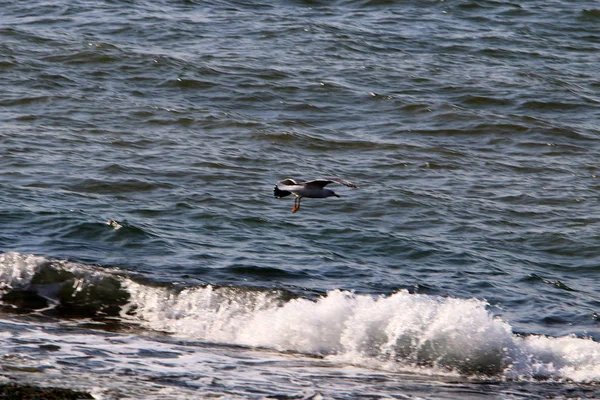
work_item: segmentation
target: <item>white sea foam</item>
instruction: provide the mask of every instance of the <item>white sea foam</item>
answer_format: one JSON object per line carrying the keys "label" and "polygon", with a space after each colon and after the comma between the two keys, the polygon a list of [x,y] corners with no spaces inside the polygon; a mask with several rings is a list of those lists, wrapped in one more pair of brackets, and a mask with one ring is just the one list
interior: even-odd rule
{"label": "white sea foam", "polygon": [[146,327],[192,338],[213,342],[259,347],[321,355],[339,362],[398,371],[418,371],[422,373],[438,373],[503,376],[507,379],[546,379],[585,382],[600,381],[600,343],[575,337],[556,338],[534,335],[524,337],[514,334],[509,324],[491,315],[485,302],[474,299],[443,298],[400,291],[390,296],[366,296],[335,290],[317,300],[295,299],[282,304],[275,297],[263,292],[221,293],[219,289],[210,286],[185,290],[177,295],[161,288],[151,288],[131,282],[127,286],[136,308],[136,318]]}
{"label": "white sea foam", "polygon": [[521,337],[515,338],[515,346],[512,350],[516,355],[513,363],[506,369],[505,374],[507,378],[516,380],[533,378],[542,379],[568,380],[578,382],[600,382],[600,343],[587,339],[568,336],[558,338],[536,335]]}
{"label": "white sea foam", "polygon": [[34,275],[42,264],[47,261],[45,258],[32,255],[25,255],[13,252],[0,254],[0,293],[4,293],[7,289],[16,288],[28,285]]}
{"label": "white sea foam", "polygon": [[[185,339],[296,352],[322,356],[332,361],[393,371],[415,371],[435,374],[490,375],[512,380],[548,379],[581,382],[600,382],[600,342],[569,336],[556,338],[537,335],[516,335],[510,325],[490,313],[487,303],[481,300],[449,298],[410,293],[403,290],[388,296],[360,295],[345,291],[334,290],[315,300],[300,298],[285,301],[277,291],[256,290],[240,287],[193,287],[179,291],[160,286],[151,286],[136,282],[125,275],[74,263],[54,263],[53,268],[64,268],[77,276],[72,285],[81,285],[82,279],[93,285],[101,276],[112,276],[129,295],[128,303],[122,307],[121,317],[149,329],[167,332]],[[14,287],[25,287],[46,259],[14,253],[0,254],[0,269],[1,289],[7,290]]]}

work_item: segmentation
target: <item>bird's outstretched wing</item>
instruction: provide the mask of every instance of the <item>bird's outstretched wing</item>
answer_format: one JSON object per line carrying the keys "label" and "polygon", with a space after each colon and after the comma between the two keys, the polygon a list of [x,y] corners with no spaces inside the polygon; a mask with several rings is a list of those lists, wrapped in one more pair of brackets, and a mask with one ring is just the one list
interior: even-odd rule
{"label": "bird's outstretched wing", "polygon": [[357,188],[359,187],[351,182],[338,178],[321,178],[310,181],[304,182],[305,187],[315,187],[322,188],[331,183],[337,183],[353,188]]}

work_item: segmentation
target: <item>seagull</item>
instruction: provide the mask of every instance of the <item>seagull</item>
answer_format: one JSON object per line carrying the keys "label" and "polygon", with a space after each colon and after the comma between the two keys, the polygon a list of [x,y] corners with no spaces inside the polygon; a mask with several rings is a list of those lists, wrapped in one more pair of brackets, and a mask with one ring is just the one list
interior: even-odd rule
{"label": "seagull", "polygon": [[278,182],[274,188],[274,196],[277,198],[281,198],[293,194],[295,197],[295,202],[291,213],[296,213],[300,208],[300,202],[302,197],[313,198],[325,198],[334,196],[339,198],[340,196],[332,190],[323,188],[330,183],[338,183],[353,188],[359,187],[348,181],[337,178],[321,178],[308,181],[297,179],[288,178]]}

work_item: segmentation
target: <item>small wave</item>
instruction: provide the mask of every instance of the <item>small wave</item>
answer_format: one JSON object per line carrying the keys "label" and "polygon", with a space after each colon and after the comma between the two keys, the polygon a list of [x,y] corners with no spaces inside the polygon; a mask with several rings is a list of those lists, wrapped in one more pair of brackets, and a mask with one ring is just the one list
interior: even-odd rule
{"label": "small wave", "polygon": [[488,377],[510,380],[541,380],[587,382],[600,382],[600,344],[592,340],[573,336],[555,337],[515,334],[508,323],[492,315],[486,302],[475,299],[447,298],[399,291],[389,296],[362,295],[340,290],[331,291],[314,299],[298,297],[285,290],[212,285],[181,287],[136,279],[120,270],[104,268],[16,253],[0,254],[0,271],[2,300],[5,312],[12,307],[22,312],[30,311],[43,312],[68,318],[81,317],[91,318],[118,317],[125,323],[130,322],[149,330],[164,332],[189,340],[289,351],[322,357],[332,361],[391,371]]}
{"label": "small wave", "polygon": [[308,274],[304,271],[298,272],[294,272],[283,269],[272,267],[262,267],[252,266],[238,265],[234,265],[227,268],[228,271],[235,274],[239,276],[255,276],[259,277],[282,278],[287,278],[285,277],[294,278],[298,277],[303,278],[307,278]]}
{"label": "small wave", "polygon": [[81,193],[108,194],[119,194],[135,192],[151,192],[151,191],[167,187],[167,188],[172,186],[167,183],[162,183],[141,179],[132,179],[109,181],[110,180],[88,179],[90,178],[76,181],[66,186],[66,189],[74,192]]}
{"label": "small wave", "polygon": [[122,290],[121,283],[122,277],[94,267],[63,261],[55,261],[31,255],[22,255],[18,253],[5,253],[0,256],[0,293],[5,311],[11,311],[19,313],[35,311],[50,315],[73,318],[101,318],[109,316],[118,316],[129,299],[128,293]]}
{"label": "small wave", "polygon": [[600,19],[600,9],[585,9],[581,11],[581,16],[583,19],[587,19],[594,20]]}

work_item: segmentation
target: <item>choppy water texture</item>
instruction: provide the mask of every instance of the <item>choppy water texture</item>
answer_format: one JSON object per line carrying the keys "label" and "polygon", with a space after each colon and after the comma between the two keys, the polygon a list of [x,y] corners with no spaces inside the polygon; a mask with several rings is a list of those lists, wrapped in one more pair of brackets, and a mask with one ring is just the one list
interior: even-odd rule
{"label": "choppy water texture", "polygon": [[[497,399],[597,397],[600,378],[600,178],[600,5],[595,1],[296,1],[250,2],[222,1],[134,2],[97,1],[2,3],[0,21],[0,254],[0,336],[2,380],[84,389],[99,399],[267,398],[360,398]],[[277,179],[338,176],[356,183],[360,188],[333,187],[342,198],[305,199],[299,212],[291,214],[292,198],[274,199],[272,189]]]}

